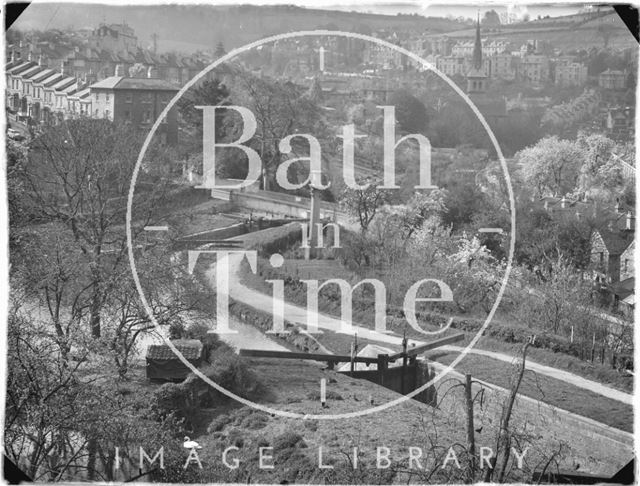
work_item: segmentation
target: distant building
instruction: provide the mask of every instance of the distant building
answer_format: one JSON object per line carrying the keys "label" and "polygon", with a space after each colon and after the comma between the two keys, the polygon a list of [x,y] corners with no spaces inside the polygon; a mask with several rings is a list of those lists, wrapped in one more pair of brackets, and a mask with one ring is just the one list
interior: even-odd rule
{"label": "distant building", "polygon": [[[482,44],[482,54],[487,57],[505,52],[508,44],[503,40],[488,41],[486,38]],[[451,48],[451,53],[453,56],[470,57],[473,55],[475,47],[475,41],[465,41],[463,42],[459,42]]]}
{"label": "distant building", "polygon": [[[92,100],[93,118],[106,118],[116,122],[128,123],[140,130],[149,130],[158,117],[178,90],[170,83],[164,80],[150,77],[142,78],[135,78],[120,76],[112,76],[90,86],[90,91]],[[175,108],[172,108],[159,126],[157,134],[162,143],[177,144],[177,117]]]}
{"label": "distant building", "polygon": [[506,101],[502,98],[490,98],[487,94],[490,79],[490,64],[484,60],[482,53],[482,42],[480,34],[480,23],[478,18],[476,29],[476,37],[474,47],[471,67],[466,74],[467,86],[467,92],[472,101],[484,117],[490,122],[497,122],[506,116]]}
{"label": "distant building", "polygon": [[431,53],[435,55],[449,56],[455,43],[455,41],[447,36],[443,35],[429,39],[429,45]]}
{"label": "distant building", "polygon": [[492,65],[492,77],[499,79],[512,81],[516,78],[517,68],[519,62],[519,58],[507,53],[500,53],[502,54],[497,54],[491,57]]}
{"label": "distant building", "polygon": [[547,196],[539,199],[539,204],[555,220],[596,218],[605,223],[598,229],[592,231],[590,238],[590,261],[589,266],[599,298],[600,304],[633,316],[634,301],[635,263],[635,218],[632,208],[626,207],[618,203],[612,208],[599,206],[591,201],[574,199],[567,197],[557,197]]}
{"label": "distant building", "polygon": [[488,74],[483,64],[482,45],[480,34],[480,24],[478,19],[476,30],[476,37],[474,45],[471,69],[467,73],[467,92],[470,94],[482,94],[486,93],[488,86]]}
{"label": "distant building", "polygon": [[621,255],[620,262],[620,280],[623,281],[629,278],[634,277],[634,263],[635,243],[634,239],[629,246],[625,249]]}
{"label": "distant building", "polygon": [[543,84],[549,79],[550,67],[549,59],[547,56],[534,54],[523,55],[518,65],[518,79],[522,81],[537,84]]}
{"label": "distant building", "polygon": [[[591,237],[591,256],[590,260],[597,280],[610,284],[621,281],[621,275],[627,275],[634,264],[633,259],[633,251],[627,251],[634,240],[635,219],[631,211],[618,214],[616,219],[612,220],[606,229],[595,230]],[[623,254],[626,255],[626,271],[624,261],[621,269],[621,259]]]}
{"label": "distant building", "polygon": [[555,68],[555,85],[566,87],[575,86],[582,86],[586,84],[587,78],[587,66],[581,63],[561,59],[561,60],[556,61]]}
{"label": "distant building", "polygon": [[137,38],[133,29],[125,24],[101,24],[98,28],[94,30],[92,36],[88,39],[92,48],[103,49],[115,52],[127,52],[137,48]]}
{"label": "distant building", "polygon": [[21,62],[14,59],[5,67],[7,106],[14,114],[14,121],[27,121],[34,124],[43,123],[54,123],[65,118],[68,110],[67,97],[85,87],[82,81],[47,67],[40,62],[29,61]]}
{"label": "distant building", "polygon": [[453,76],[457,75],[464,76],[468,69],[468,64],[464,57],[458,56],[436,56],[435,60],[436,68],[443,73],[448,76]]}
{"label": "distant building", "polygon": [[627,74],[625,71],[613,70],[607,69],[598,76],[598,83],[601,88],[609,90],[620,90],[625,89],[626,85],[627,78]]}
{"label": "distant building", "polygon": [[370,64],[379,68],[387,70],[404,69],[408,63],[407,57],[397,50],[375,43],[367,43],[363,57],[364,64]]}
{"label": "distant building", "polygon": [[618,107],[616,108],[608,108],[606,113],[605,124],[607,135],[616,140],[627,139],[632,138],[635,127],[635,110],[631,107]]}

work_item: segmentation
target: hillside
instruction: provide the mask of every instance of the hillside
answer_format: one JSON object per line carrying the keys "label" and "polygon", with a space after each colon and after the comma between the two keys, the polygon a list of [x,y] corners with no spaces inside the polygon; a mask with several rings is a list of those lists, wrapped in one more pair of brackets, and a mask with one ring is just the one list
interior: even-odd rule
{"label": "hillside", "polygon": [[320,29],[324,28],[357,32],[366,34],[380,28],[401,32],[409,30],[428,31],[438,33],[454,31],[465,26],[456,21],[442,18],[427,18],[416,15],[385,15],[302,8],[288,5],[276,6],[214,6],[192,5],[123,6],[85,5],[81,16],[72,4],[39,4],[29,6],[14,25],[16,29],[28,30],[46,25],[50,28],[95,27],[101,22],[121,23],[124,19],[135,30],[141,45],[149,44],[152,34],[157,33],[160,47],[178,46],[184,43],[203,48],[214,48],[219,41],[223,42],[226,48],[237,47],[270,35],[285,32]]}
{"label": "hillside", "polygon": [[[530,39],[545,40],[553,46],[564,50],[579,49],[588,49],[592,47],[604,47],[603,29],[608,34],[608,47],[622,49],[638,45],[634,38],[618,15],[613,12],[587,17],[583,14],[538,20],[496,27],[482,32],[490,38],[500,38],[519,45]],[[466,29],[452,32],[449,36],[455,39],[471,40],[475,34],[475,29]]]}

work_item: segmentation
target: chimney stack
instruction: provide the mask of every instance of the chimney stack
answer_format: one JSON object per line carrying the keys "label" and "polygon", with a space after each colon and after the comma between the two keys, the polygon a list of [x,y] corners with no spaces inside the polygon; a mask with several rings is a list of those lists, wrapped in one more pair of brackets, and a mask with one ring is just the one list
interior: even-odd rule
{"label": "chimney stack", "polygon": [[11,52],[10,62],[13,63],[14,63],[16,58],[15,56],[15,52],[13,49]]}
{"label": "chimney stack", "polygon": [[42,67],[44,63],[43,62],[43,57],[41,53],[38,58],[38,66],[41,66]]}
{"label": "chimney stack", "polygon": [[115,76],[124,76],[124,68],[122,64],[117,64],[115,68]]}
{"label": "chimney stack", "polygon": [[566,208],[566,198],[564,195],[561,200],[561,208],[564,209]]}
{"label": "chimney stack", "polygon": [[147,72],[147,78],[156,78],[158,77],[157,68],[154,66],[149,66]]}
{"label": "chimney stack", "polygon": [[29,50],[27,58],[27,59],[30,63],[32,60],[32,54],[31,50]]}
{"label": "chimney stack", "polygon": [[632,230],[633,228],[632,222],[633,218],[633,215],[631,211],[628,211],[626,217],[626,229],[628,230]]}

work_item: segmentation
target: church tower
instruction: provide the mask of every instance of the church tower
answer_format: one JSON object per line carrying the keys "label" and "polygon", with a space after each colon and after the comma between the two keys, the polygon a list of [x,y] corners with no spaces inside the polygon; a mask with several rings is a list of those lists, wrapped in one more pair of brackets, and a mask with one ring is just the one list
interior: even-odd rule
{"label": "church tower", "polygon": [[488,76],[483,68],[482,49],[480,30],[480,25],[479,12],[478,15],[475,40],[473,52],[472,66],[467,75],[467,92],[471,94],[483,94],[487,91]]}

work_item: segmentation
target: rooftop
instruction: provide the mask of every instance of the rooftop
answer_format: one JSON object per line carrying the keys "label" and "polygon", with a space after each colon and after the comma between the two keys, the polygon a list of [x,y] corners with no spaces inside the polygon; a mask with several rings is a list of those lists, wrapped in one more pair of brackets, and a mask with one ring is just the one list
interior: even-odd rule
{"label": "rooftop", "polygon": [[[180,353],[188,360],[195,360],[201,357],[202,349],[203,347],[201,341],[194,339],[181,339],[179,340],[172,340],[171,342]],[[167,344],[161,344],[157,345],[149,345],[146,356],[147,359],[166,360],[178,360],[179,358]]]}
{"label": "rooftop", "polygon": [[111,76],[90,86],[91,89],[129,90],[153,90],[172,91],[177,92],[178,90],[174,85],[162,79],[152,78],[134,78],[118,76]]}

